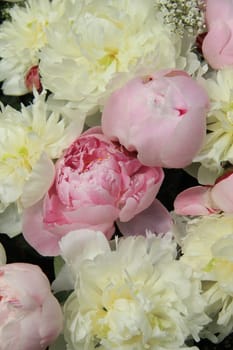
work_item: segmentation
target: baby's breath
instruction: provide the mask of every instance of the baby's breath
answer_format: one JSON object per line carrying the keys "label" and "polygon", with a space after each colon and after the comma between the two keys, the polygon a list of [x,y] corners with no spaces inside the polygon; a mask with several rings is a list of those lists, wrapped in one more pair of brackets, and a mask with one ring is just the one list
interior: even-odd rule
{"label": "baby's breath", "polygon": [[203,32],[205,28],[204,15],[204,0],[157,0],[156,3],[157,8],[161,11],[165,23],[171,25],[172,29],[182,35],[187,31],[191,34],[197,34]]}

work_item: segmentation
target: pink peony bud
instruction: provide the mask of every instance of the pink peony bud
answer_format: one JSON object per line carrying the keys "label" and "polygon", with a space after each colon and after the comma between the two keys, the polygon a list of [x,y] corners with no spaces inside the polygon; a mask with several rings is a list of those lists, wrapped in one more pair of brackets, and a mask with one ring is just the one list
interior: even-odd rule
{"label": "pink peony bud", "polygon": [[202,47],[203,54],[206,60],[212,68],[216,69],[220,69],[229,66],[233,66],[233,0],[206,0],[206,20],[208,32],[204,39]]}
{"label": "pink peony bud", "polygon": [[50,291],[50,285],[47,278],[38,266],[20,263],[14,263],[5,265],[0,267],[0,337],[1,341],[0,350],[45,350],[57,337],[62,330],[62,312],[59,303]]}
{"label": "pink peony bud", "polygon": [[206,124],[205,117],[208,104],[208,97],[204,90],[189,76],[184,71],[169,70],[165,70],[145,78],[136,78],[127,83],[125,86],[112,94],[106,104],[103,112],[102,121],[103,132],[113,140],[117,140],[129,150],[138,152],[138,159],[144,164],[148,166],[156,166],[178,168],[188,165],[201,148],[205,136]]}

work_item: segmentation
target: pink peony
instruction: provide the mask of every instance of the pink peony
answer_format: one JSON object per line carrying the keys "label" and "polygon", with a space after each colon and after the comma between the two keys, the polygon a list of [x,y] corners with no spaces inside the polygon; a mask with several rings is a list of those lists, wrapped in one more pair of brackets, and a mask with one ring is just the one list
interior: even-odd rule
{"label": "pink peony", "polygon": [[233,194],[232,190],[233,186],[233,172],[229,172],[219,178],[213,186],[198,186],[187,189],[180,193],[176,198],[174,204],[174,208],[176,213],[180,215],[208,215],[214,213],[218,213],[222,211],[226,213],[233,213]]}
{"label": "pink peony", "polygon": [[103,111],[102,122],[103,132],[113,140],[117,140],[130,151],[137,151],[139,160],[144,164],[148,166],[159,166],[171,168],[179,168],[188,165],[201,148],[205,136],[206,124],[205,117],[208,104],[208,97],[204,90],[189,76],[184,71],[176,71],[168,70],[155,73],[154,75],[144,78],[136,78],[127,83],[124,87],[113,93],[107,102]]}
{"label": "pink peony", "polygon": [[78,138],[66,151],[64,155],[56,164],[56,177],[53,185],[43,200],[25,211],[23,222],[23,232],[26,239],[33,247],[43,255],[59,255],[59,248],[58,243],[61,238],[70,231],[85,228],[102,231],[110,239],[114,231],[114,221],[118,219],[123,222],[128,221],[148,207],[153,201],[160,187],[164,177],[163,169],[156,167],[148,167],[141,164],[136,157],[136,153],[130,153],[118,143],[111,142],[104,136],[99,128],[92,128]]}
{"label": "pink peony", "polygon": [[14,263],[5,265],[0,267],[0,337],[1,341],[0,350],[45,350],[56,338],[62,330],[62,312],[59,304],[56,299],[52,294],[50,290],[50,285],[47,278],[38,266],[20,263]]}
{"label": "pink peony", "polygon": [[229,66],[233,65],[233,0],[206,0],[206,20],[208,32],[203,42],[202,48],[203,54],[205,58],[212,68],[216,69],[220,69]]}

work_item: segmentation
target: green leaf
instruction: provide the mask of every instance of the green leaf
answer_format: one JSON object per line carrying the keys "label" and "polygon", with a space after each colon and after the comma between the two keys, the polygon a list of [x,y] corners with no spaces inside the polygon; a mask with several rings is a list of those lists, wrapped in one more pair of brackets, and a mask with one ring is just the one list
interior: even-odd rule
{"label": "green leaf", "polygon": [[62,267],[65,263],[65,262],[61,256],[58,256],[54,258],[54,267],[55,277],[57,277],[57,276],[60,271]]}
{"label": "green leaf", "polygon": [[63,334],[61,334],[57,339],[49,348],[49,350],[65,350],[66,348],[66,342],[65,342]]}

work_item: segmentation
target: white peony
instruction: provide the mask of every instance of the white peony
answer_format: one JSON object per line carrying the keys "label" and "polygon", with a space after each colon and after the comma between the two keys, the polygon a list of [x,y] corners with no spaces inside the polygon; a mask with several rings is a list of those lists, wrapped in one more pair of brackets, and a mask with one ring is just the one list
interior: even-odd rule
{"label": "white peony", "polygon": [[26,107],[22,104],[20,112],[9,106],[3,107],[0,113],[0,193],[1,212],[9,205],[17,201],[19,205],[27,207],[33,204],[43,196],[50,186],[54,177],[54,166],[52,160],[60,157],[63,150],[70,145],[70,143],[80,135],[83,127],[83,119],[77,118],[72,122],[63,118],[59,112],[52,110],[50,106],[46,103],[46,92],[44,91],[40,95],[36,93],[34,101],[32,104]]}
{"label": "white peony", "polygon": [[184,68],[187,62],[186,57],[182,57],[181,49],[182,45],[181,38],[172,31],[169,26],[163,23],[162,13],[156,12],[153,0],[138,0],[134,1],[128,0],[84,0],[78,3],[71,0],[66,5],[66,13],[61,19],[48,29],[48,43],[42,50],[40,56],[40,71],[42,78],[43,86],[54,93],[55,98],[69,101],[83,112],[91,114],[98,106],[103,104],[105,99],[115,89],[137,74],[147,74],[161,68]]}
{"label": "white peony", "polygon": [[201,163],[198,173],[198,179],[200,183],[207,184],[213,183],[218,176],[222,174],[223,170],[222,165],[226,162],[233,164],[233,69],[225,69],[213,73],[211,77],[205,80],[203,78],[201,81],[203,85],[206,89],[210,99],[210,108],[207,119],[207,135],[202,149],[199,154],[193,161]]}
{"label": "white peony", "polygon": [[[116,251],[111,251],[104,241],[108,242],[102,233],[102,240],[101,233],[85,232],[85,234],[80,230],[72,232],[62,239],[61,246],[62,255],[74,271],[76,267],[76,278],[75,289],[65,303],[64,309],[65,323],[65,338],[68,343],[68,349],[73,350],[93,349],[97,347],[104,350],[120,349],[135,350],[149,349],[153,350],[184,349],[187,337],[191,336],[199,340],[198,334],[208,320],[203,312],[204,304],[200,292],[199,280],[194,278],[191,268],[175,259],[176,253],[176,246],[169,237],[159,238],[154,235],[149,235],[145,237],[129,237],[116,242]],[[78,247],[78,253],[75,253],[75,247]]]}
{"label": "white peony", "polygon": [[202,281],[203,296],[207,304],[206,311],[208,315],[212,320],[203,332],[201,336],[209,338],[212,342],[218,342],[232,332],[233,328],[233,258],[232,254],[233,248],[233,216],[229,214],[219,214],[193,219],[186,223],[186,235],[182,242],[182,249],[183,255],[180,260],[187,264],[191,265],[194,270],[200,277]]}
{"label": "white peony", "polygon": [[46,33],[47,28],[61,17],[64,11],[65,1],[61,0],[53,0],[52,2],[48,0],[26,0],[24,6],[16,5],[9,12],[11,19],[3,22],[0,26],[0,57],[2,58],[0,62],[0,81],[4,81],[2,88],[5,94],[14,95],[22,95],[28,92],[28,90],[25,84],[25,79],[27,74],[31,68],[38,65],[39,58],[38,56],[41,49],[47,42]]}

